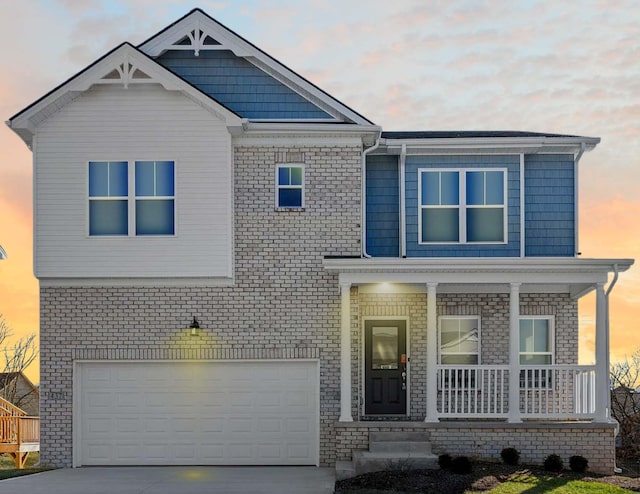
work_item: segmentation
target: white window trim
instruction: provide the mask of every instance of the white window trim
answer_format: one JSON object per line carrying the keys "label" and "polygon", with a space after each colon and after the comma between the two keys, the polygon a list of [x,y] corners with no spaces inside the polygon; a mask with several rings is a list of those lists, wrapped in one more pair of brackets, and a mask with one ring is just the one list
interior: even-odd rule
{"label": "white window trim", "polygon": [[[274,198],[275,208],[278,210],[294,210],[299,211],[305,209],[305,182],[306,178],[305,173],[305,166],[301,163],[282,163],[276,165],[275,174],[275,183]],[[281,168],[301,168],[302,176],[302,181],[301,185],[287,185],[281,186],[279,183],[279,172]],[[301,189],[301,206],[279,206],[279,189]]]}
{"label": "white window trim", "polygon": [[[177,191],[178,187],[177,178],[178,160],[171,158],[159,158],[155,159],[141,158],[128,159],[122,158],[104,159],[99,158],[86,161],[85,166],[85,174],[86,207],[85,214],[86,238],[91,239],[158,238],[174,238],[178,236],[178,208]],[[174,163],[174,194],[172,197],[168,196],[159,197],[155,199],[168,199],[172,198],[174,201],[174,235],[136,235],[135,230],[136,225],[135,220],[135,202],[138,198],[135,194],[135,163],[141,161],[170,161]],[[89,162],[127,162],[128,192],[127,196],[101,198],[97,197],[92,198],[89,194]],[[90,200],[127,200],[128,228],[128,235],[90,235]],[[142,196],[138,199],[147,200],[154,199],[150,197]]]}
{"label": "white window trim", "polygon": [[[136,159],[133,163],[133,188],[132,192],[133,196],[133,216],[130,220],[130,224],[132,222],[134,230],[131,236],[140,237],[172,237],[176,236],[177,228],[176,221],[177,217],[176,212],[176,164],[175,160],[152,160]],[[174,230],[174,234],[139,235],[135,233],[135,229],[137,226],[135,218],[136,218],[136,205],[138,200],[143,201],[166,200],[173,200]],[[135,186],[135,169],[138,162],[154,162],[154,194],[156,190],[156,173],[157,163],[158,161],[169,162],[173,162],[173,182],[174,188],[172,196],[140,196],[136,195]]]}
{"label": "white window trim", "polygon": [[[555,365],[555,317],[551,315],[533,316],[520,315],[519,321],[526,320],[547,320],[549,329],[548,337],[550,342],[550,352],[522,352],[518,351],[518,365],[528,367],[539,367],[543,368],[547,365]],[[550,371],[548,375],[544,375],[544,382],[540,383],[542,385],[527,385],[526,369],[521,369],[519,379],[520,389],[537,390],[553,389],[554,385],[554,370]],[[520,356],[524,354],[529,355],[547,355],[551,353],[551,364],[520,364]],[[520,326],[518,332],[518,349],[520,349]],[[546,373],[547,371],[542,369],[537,373]],[[533,374],[531,377],[533,381]]]}
{"label": "white window trim", "polygon": [[[417,239],[419,245],[508,245],[508,168],[504,167],[482,167],[476,168],[472,167],[432,168],[427,168],[423,167],[418,169],[417,208],[418,237]],[[467,206],[466,201],[466,173],[475,171],[480,172],[485,172],[498,171],[503,172],[503,177],[504,203],[502,207],[504,211],[503,220],[503,241],[491,242],[479,242],[467,241],[466,236],[467,229],[466,218],[466,214],[467,208],[478,209],[485,207],[499,207],[498,205],[484,206],[475,205]],[[454,208],[458,209],[459,219],[459,241],[455,242],[428,242],[422,240],[422,209],[435,208],[439,206],[429,206],[421,204],[422,177],[424,172],[459,172],[459,205],[441,206],[442,207]]]}
{"label": "white window trim", "polygon": [[[470,365],[481,365],[481,317],[478,315],[443,315],[438,317],[437,335],[438,357],[438,365],[450,365],[448,364],[442,364],[441,339],[441,322],[444,320],[477,320],[478,336],[478,346],[477,350],[478,364],[467,364]],[[470,353],[451,353],[449,352],[444,355],[474,355]],[[451,364],[454,366],[463,364]]]}
{"label": "white window trim", "polygon": [[[521,315],[518,321],[529,320],[548,320],[549,333],[548,337],[550,341],[550,352],[520,352],[520,341],[518,343],[518,361],[519,365],[538,365],[536,364],[520,364],[520,356],[524,354],[529,355],[546,355],[551,354],[551,364],[547,365],[555,365],[555,318],[553,315],[531,316]],[[520,339],[520,327],[519,325],[518,338]],[[545,363],[540,365],[546,365]]]}

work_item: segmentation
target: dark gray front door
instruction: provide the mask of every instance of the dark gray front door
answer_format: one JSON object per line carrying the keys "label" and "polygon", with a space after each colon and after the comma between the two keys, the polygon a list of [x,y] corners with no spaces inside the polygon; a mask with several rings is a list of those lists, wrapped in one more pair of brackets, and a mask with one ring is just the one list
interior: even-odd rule
{"label": "dark gray front door", "polygon": [[407,382],[406,363],[406,322],[402,320],[365,321],[365,415],[406,414],[406,386]]}

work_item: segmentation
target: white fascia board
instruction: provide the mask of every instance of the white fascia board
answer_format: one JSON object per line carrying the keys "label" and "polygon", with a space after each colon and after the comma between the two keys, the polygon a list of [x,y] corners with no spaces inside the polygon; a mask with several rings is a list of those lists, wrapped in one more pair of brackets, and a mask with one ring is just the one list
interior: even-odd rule
{"label": "white fascia board", "polygon": [[591,259],[557,258],[524,259],[518,258],[465,259],[455,258],[425,259],[383,259],[379,258],[367,259],[337,259],[329,258],[322,261],[326,271],[339,273],[340,282],[349,282],[353,284],[386,282],[393,283],[425,283],[429,282],[448,283],[500,284],[507,283],[542,283],[587,284],[607,281],[609,274],[617,268],[618,272],[626,271],[634,262],[630,259]]}
{"label": "white fascia board", "polygon": [[264,71],[306,98],[317,104],[320,108],[337,117],[341,116],[345,119],[361,125],[371,125],[372,123],[282,64],[240,36],[197,9],[153,38],[139,46],[140,50],[152,57],[157,57],[190,31],[194,29],[201,29],[223,46],[214,49],[226,49],[232,51],[237,57],[242,57],[260,69]]}
{"label": "white fascia board", "polygon": [[390,150],[400,154],[402,145],[406,145],[408,155],[425,154],[474,154],[478,153],[491,154],[519,154],[550,153],[554,152],[561,153],[576,154],[584,146],[586,151],[592,150],[600,142],[600,138],[584,137],[485,137],[481,138],[396,139],[384,138],[380,142]]}
{"label": "white fascia board", "polygon": [[[96,84],[103,84],[110,81],[102,79],[124,62],[130,62],[133,66],[146,74],[150,78],[132,81],[131,84],[152,83],[157,83],[167,90],[182,92],[188,97],[198,104],[211,112],[227,124],[230,129],[241,129],[246,120],[237,115],[166,69],[127,43],[125,43],[87,68],[5,123],[13,130],[30,146],[37,125],[46,118],[73,100]],[[113,83],[119,83],[115,79]]]}
{"label": "white fascia board", "polygon": [[243,127],[243,134],[236,139],[243,143],[256,145],[273,144],[275,139],[283,142],[287,140],[300,144],[302,140],[306,142],[312,142],[318,139],[336,139],[335,145],[339,141],[358,139],[360,143],[370,147],[378,138],[381,132],[381,127],[373,125],[362,125],[341,123],[317,123],[311,122],[305,123],[285,122],[279,123],[273,122],[258,123],[249,121]]}

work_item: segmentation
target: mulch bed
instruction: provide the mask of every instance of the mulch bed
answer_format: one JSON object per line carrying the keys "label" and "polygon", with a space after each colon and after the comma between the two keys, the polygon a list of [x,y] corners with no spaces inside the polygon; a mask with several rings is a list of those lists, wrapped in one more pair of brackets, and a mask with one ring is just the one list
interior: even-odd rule
{"label": "mulch bed", "polygon": [[621,475],[609,476],[601,476],[590,473],[580,474],[569,471],[558,473],[547,472],[539,468],[531,466],[510,466],[499,463],[479,462],[474,464],[472,474],[459,475],[443,470],[395,470],[371,473],[336,482],[336,494],[345,493],[380,494],[385,492],[406,493],[463,494],[466,490],[485,491],[493,489],[501,483],[508,480],[517,481],[519,477],[524,479],[533,475],[541,477],[559,477],[572,480],[577,479],[587,481],[601,482],[640,492],[640,479]]}

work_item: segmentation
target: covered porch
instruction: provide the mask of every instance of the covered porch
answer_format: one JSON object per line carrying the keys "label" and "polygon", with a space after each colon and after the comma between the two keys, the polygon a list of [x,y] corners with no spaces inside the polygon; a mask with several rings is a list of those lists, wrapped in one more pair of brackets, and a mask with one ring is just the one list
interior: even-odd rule
{"label": "covered porch", "polygon": [[[326,258],[323,263],[326,270],[337,274],[341,297],[340,423],[405,420],[435,424],[442,421],[457,420],[497,421],[510,424],[556,421],[583,421],[603,424],[610,422],[608,297],[616,282],[618,273],[628,269],[633,261],[624,259],[532,258],[454,259]],[[414,341],[401,356],[399,372],[406,391],[407,406],[396,414],[368,413],[364,404],[372,390],[365,386],[365,315],[360,307],[365,296],[381,301],[390,292],[399,299],[408,294],[423,304],[421,316],[406,317]],[[456,307],[463,307],[461,319],[487,319],[487,341],[475,356],[453,352],[445,358],[443,320],[456,313]],[[577,300],[595,289],[596,295],[595,365],[578,365],[577,330]],[[562,305],[562,317],[547,317],[555,327],[544,335],[557,349],[547,352],[536,343],[529,349],[521,340],[521,331],[535,332],[539,320],[543,325],[548,309],[547,305]],[[469,308],[465,296],[483,299],[480,309]],[[402,319],[402,307],[386,318]],[[523,319],[532,325],[531,329],[523,328]],[[562,338],[567,331],[572,333],[571,338]],[[480,339],[478,327],[474,338]]]}

